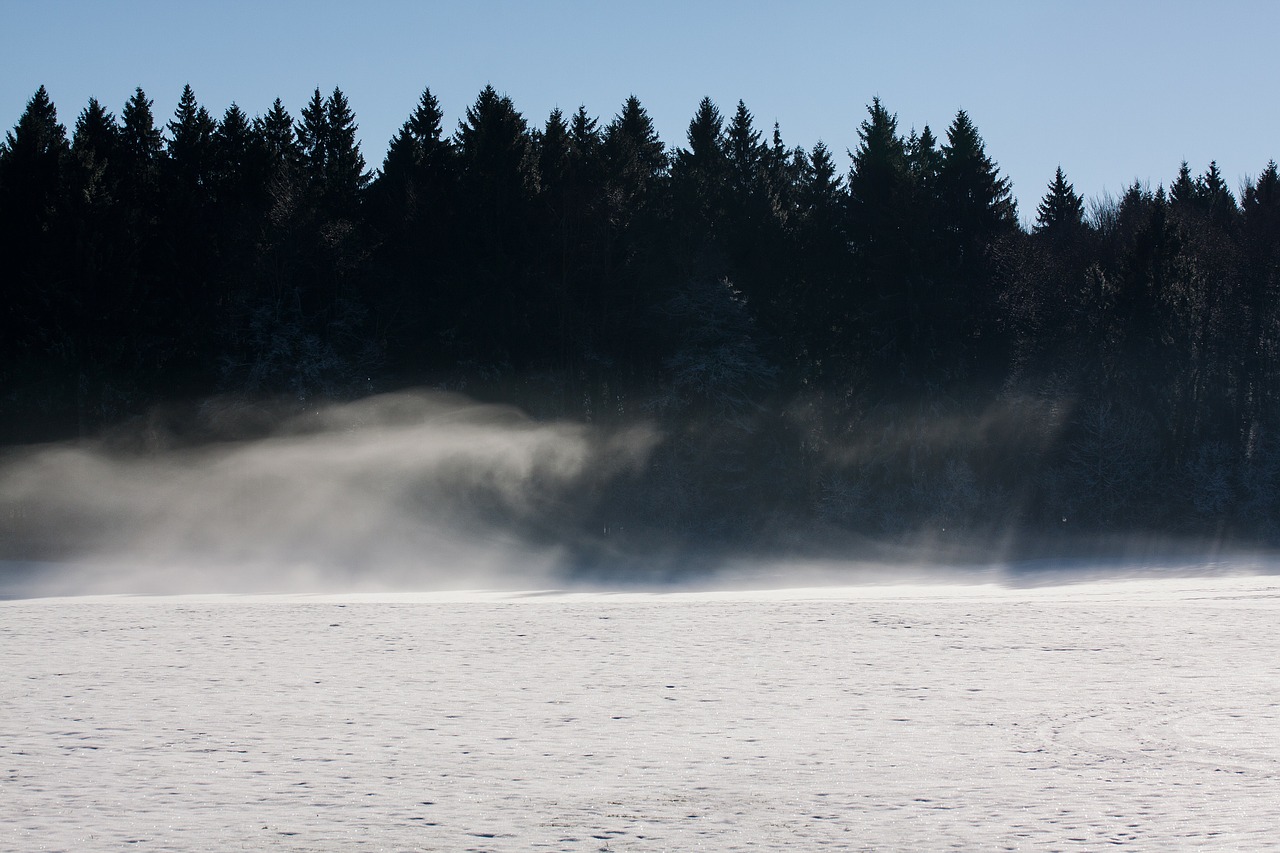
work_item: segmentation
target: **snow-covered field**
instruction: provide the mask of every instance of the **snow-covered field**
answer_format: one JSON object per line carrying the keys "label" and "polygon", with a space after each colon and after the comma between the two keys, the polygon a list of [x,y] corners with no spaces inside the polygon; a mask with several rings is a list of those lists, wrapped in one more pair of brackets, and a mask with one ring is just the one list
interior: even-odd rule
{"label": "snow-covered field", "polygon": [[96,597],[0,601],[0,848],[17,851],[168,850],[927,850],[1276,849],[1280,832],[1280,577],[1113,581],[1028,589],[926,585],[738,593]]}

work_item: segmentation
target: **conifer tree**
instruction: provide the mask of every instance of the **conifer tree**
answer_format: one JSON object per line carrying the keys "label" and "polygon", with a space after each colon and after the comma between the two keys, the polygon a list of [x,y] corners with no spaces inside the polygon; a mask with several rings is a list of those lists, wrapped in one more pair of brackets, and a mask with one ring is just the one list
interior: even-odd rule
{"label": "conifer tree", "polygon": [[296,131],[298,144],[302,155],[302,161],[308,184],[317,191],[325,186],[329,159],[329,145],[331,141],[328,110],[320,89],[316,87],[311,98],[301,112]]}
{"label": "conifer tree", "polygon": [[778,331],[768,319],[772,309],[768,304],[780,298],[780,285],[789,268],[784,233],[785,214],[775,202],[781,203],[781,194],[788,191],[785,172],[774,168],[775,156],[785,167],[786,155],[780,132],[775,126],[774,148],[762,143],[762,133],[755,128],[752,114],[741,99],[724,135],[726,166],[723,239],[727,265],[725,272],[745,296],[748,309],[755,317],[762,336],[771,336]]}
{"label": "conifer tree", "polygon": [[1188,164],[1185,160],[1181,163],[1178,176],[1171,185],[1169,193],[1170,202],[1176,207],[1185,207],[1194,205],[1198,202],[1200,194],[1200,188],[1198,184],[1193,178]]}
{"label": "conifer tree", "polygon": [[71,145],[71,156],[77,170],[76,187],[73,196],[91,205],[109,203],[116,198],[118,180],[120,133],[115,117],[102,106],[95,98],[91,98],[88,104],[78,117],[74,129]]}
{"label": "conifer tree", "polygon": [[854,165],[848,180],[852,236],[863,250],[876,256],[876,263],[889,261],[887,255],[897,249],[889,244],[893,235],[901,234],[906,205],[909,201],[908,187],[907,152],[904,140],[897,134],[897,118],[886,110],[877,96],[868,108],[869,117],[859,127],[859,148],[850,154]]}
{"label": "conifer tree", "polygon": [[206,109],[197,102],[190,84],[184,86],[174,118],[168,125],[169,134],[167,164],[180,192],[194,199],[198,195],[203,196],[207,194],[214,165],[214,134],[218,126]]}
{"label": "conifer tree", "polygon": [[960,110],[947,131],[947,144],[943,146],[939,177],[939,214],[944,225],[942,266],[935,280],[940,289],[936,300],[939,363],[951,378],[968,380],[975,373],[990,379],[1006,361],[1002,340],[996,332],[998,298],[994,288],[990,252],[997,240],[1014,235],[1018,230],[1016,207],[1009,180],[1001,175],[995,163],[986,153],[984,142],[966,112]]}
{"label": "conifer tree", "polygon": [[411,209],[416,211],[419,204],[432,204],[441,201],[422,197],[424,193],[430,193],[431,185],[440,183],[442,170],[447,167],[452,154],[449,141],[443,138],[442,120],[443,114],[438,101],[430,90],[425,89],[414,111],[390,142],[379,180],[383,185],[382,194],[393,193],[401,194],[401,203],[406,206],[406,214]]}
{"label": "conifer tree", "polygon": [[753,117],[743,101],[739,99],[735,113],[726,130],[725,144],[730,170],[730,191],[740,199],[748,198],[763,189],[763,170],[769,150],[761,141],[761,133],[755,129]]}
{"label": "conifer tree", "polygon": [[1275,161],[1271,160],[1256,181],[1245,185],[1242,201],[1242,211],[1246,225],[1255,233],[1271,232],[1280,238],[1280,172]]}
{"label": "conifer tree", "polygon": [[1201,205],[1212,222],[1219,227],[1230,229],[1234,227],[1238,218],[1239,208],[1215,161],[1211,161],[1205,173],[1198,181],[1198,197]]}
{"label": "conifer tree", "polygon": [[855,336],[867,336],[866,348],[879,355],[877,369],[887,375],[900,375],[906,364],[919,352],[930,348],[927,331],[922,325],[920,301],[926,297],[915,292],[911,276],[911,191],[906,142],[897,132],[897,120],[876,97],[867,108],[868,116],[859,126],[859,147],[850,153],[853,165],[848,180],[848,233],[858,260],[859,286],[843,289],[838,295],[837,310],[843,337],[833,344],[847,359],[853,356]]}
{"label": "conifer tree", "polygon": [[559,107],[553,109],[541,131],[535,134],[534,145],[537,154],[539,189],[543,192],[562,184],[570,169],[572,157],[569,127]]}
{"label": "conifer tree", "polygon": [[937,279],[941,273],[944,236],[942,201],[940,187],[943,155],[929,126],[925,126],[918,134],[913,130],[905,146],[910,187],[910,236],[913,274],[922,281]]}
{"label": "conifer tree", "polygon": [[836,230],[839,213],[843,207],[843,179],[838,173],[830,151],[823,141],[819,140],[807,158],[806,178],[801,182],[800,198],[802,211],[808,224],[827,230]]}
{"label": "conifer tree", "polygon": [[213,136],[213,178],[216,197],[219,203],[237,206],[245,203],[255,187],[252,182],[257,141],[248,118],[234,101],[226,110]]}
{"label": "conifer tree", "polygon": [[929,200],[931,203],[937,192],[937,182],[942,166],[942,155],[937,145],[937,141],[929,126],[925,125],[922,131],[918,134],[913,130],[906,146],[908,169],[917,190],[917,196],[920,201]]}
{"label": "conifer tree", "polygon": [[[50,339],[62,297],[59,271],[64,179],[69,150],[65,127],[58,122],[56,109],[43,85],[38,87],[15,126],[0,145],[0,246],[7,277],[6,297],[0,309],[0,352],[12,356],[23,348],[58,343]],[[0,368],[0,382],[6,379],[4,370]]]}
{"label": "conifer tree", "polygon": [[561,371],[562,405],[582,395],[567,393],[570,386],[579,383],[584,354],[598,352],[601,331],[600,302],[607,255],[607,230],[602,143],[597,121],[581,105],[569,120],[555,108],[536,139],[540,179],[538,211],[539,225],[536,241],[542,280],[539,285],[547,302],[542,321],[549,324],[547,342],[555,347],[544,352],[543,357],[554,360]]}
{"label": "conifer tree", "polygon": [[[729,168],[722,114],[709,97],[704,97],[687,129],[687,148],[676,150],[672,163],[671,175],[676,217],[685,223],[686,251],[703,255],[704,261],[715,265],[722,262],[717,256],[719,249],[717,244],[723,222],[729,178]],[[725,269],[707,269],[702,273],[714,279],[725,274]]]}
{"label": "conifer tree", "polygon": [[475,202],[506,206],[526,196],[533,187],[535,174],[532,159],[532,142],[525,119],[516,109],[509,97],[499,94],[490,84],[482,90],[474,104],[467,109],[464,120],[460,122],[455,138],[461,159],[463,174],[471,190],[481,192]]}
{"label": "conifer tree", "polygon": [[303,153],[293,118],[283,105],[280,99],[276,98],[267,114],[254,119],[253,129],[266,160],[264,165],[265,177],[271,180],[290,175],[301,165]]}
{"label": "conifer tree", "polygon": [[820,140],[802,161],[803,169],[798,188],[799,222],[797,260],[801,273],[795,286],[792,326],[800,340],[802,368],[807,380],[825,386],[844,379],[853,363],[849,353],[841,349],[852,337],[847,310],[850,300],[852,261],[847,233],[847,195],[842,174],[826,144]]}
{"label": "conifer tree", "polygon": [[979,248],[988,241],[1017,227],[1016,207],[1009,180],[1001,176],[995,162],[986,154],[984,142],[966,112],[960,109],[948,131],[948,143],[943,146],[939,177],[941,194],[947,215],[954,228],[977,242],[968,248]]}
{"label": "conifer tree", "polygon": [[531,137],[525,120],[510,99],[487,84],[460,122],[454,139],[458,153],[462,226],[468,239],[462,253],[478,272],[464,293],[457,294],[462,304],[450,312],[450,320],[461,324],[461,330],[453,335],[465,359],[484,359],[492,366],[499,363],[523,365],[532,348],[535,332],[532,318],[534,295],[530,292],[531,258],[531,206],[536,180]]}
{"label": "conifer tree", "polygon": [[153,102],[146,98],[142,88],[138,88],[122,110],[120,140],[124,171],[135,203],[141,203],[155,188],[164,154],[163,139],[159,129],[155,125],[152,109]]}
{"label": "conifer tree", "polygon": [[1056,171],[1055,176],[1037,209],[1036,233],[1071,234],[1084,224],[1084,210],[1083,201],[1076,193],[1059,166]]}
{"label": "conifer tree", "polygon": [[58,122],[56,110],[44,86],[40,86],[28,103],[16,126],[6,136],[0,151],[0,188],[4,195],[5,208],[15,219],[14,226],[25,232],[47,229],[59,202],[63,170],[69,150],[65,127]]}
{"label": "conifer tree", "polygon": [[1246,456],[1255,457],[1262,444],[1261,436],[1280,415],[1280,367],[1273,354],[1280,352],[1280,281],[1280,172],[1272,159],[1255,182],[1246,183],[1242,196],[1241,233],[1241,259],[1244,270],[1244,300],[1249,319],[1241,368],[1244,398],[1246,402]]}
{"label": "conifer tree", "polygon": [[341,215],[352,216],[370,179],[357,137],[358,129],[354,115],[344,94],[339,88],[335,88],[325,103],[326,120],[325,126],[329,136],[325,149],[326,159],[324,173],[325,190],[335,211]]}
{"label": "conifer tree", "polygon": [[454,176],[454,151],[451,141],[443,136],[443,114],[438,101],[429,89],[425,89],[414,111],[391,140],[379,175],[373,187],[374,207],[372,213],[378,227],[386,234],[399,235],[392,239],[407,241],[429,240],[432,251],[439,246],[439,233],[432,238],[426,233],[450,218],[455,201],[452,191]]}
{"label": "conifer tree", "polygon": [[667,172],[668,162],[664,144],[660,140],[649,115],[635,95],[631,95],[625,101],[620,111],[604,130],[603,147],[610,183],[614,188],[615,199],[613,217],[623,222],[648,203]]}

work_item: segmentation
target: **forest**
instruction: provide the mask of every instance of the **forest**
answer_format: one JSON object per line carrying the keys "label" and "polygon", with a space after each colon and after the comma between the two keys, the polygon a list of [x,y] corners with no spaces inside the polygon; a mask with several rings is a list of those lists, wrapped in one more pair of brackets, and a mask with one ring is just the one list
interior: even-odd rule
{"label": "forest", "polygon": [[294,408],[409,388],[435,388],[517,407],[534,419],[577,421],[607,431],[645,422],[662,436],[641,469],[561,495],[536,525],[539,535],[586,534],[619,553],[698,549],[845,548],[856,542],[1053,543],[1131,533],[1260,545],[1280,542],[1280,177],[1273,161],[1233,192],[1215,163],[1086,204],[1059,167],[1026,225],[972,118],[960,110],[942,133],[904,128],[877,98],[838,146],[790,147],[740,101],[729,114],[704,98],[679,145],[666,145],[634,95],[607,121],[582,109],[530,122],[504,94],[486,86],[451,133],[438,100],[426,89],[375,170],[362,155],[355,112],[340,89],[316,93],[294,116],[278,99],[265,115],[250,117],[234,104],[216,118],[187,86],[167,122],[140,88],[116,114],[92,99],[68,131],[42,86],[0,146],[0,240],[4,299],[0,319],[0,443],[9,447],[52,440],[87,440],[161,416],[183,424],[194,442],[211,403]]}

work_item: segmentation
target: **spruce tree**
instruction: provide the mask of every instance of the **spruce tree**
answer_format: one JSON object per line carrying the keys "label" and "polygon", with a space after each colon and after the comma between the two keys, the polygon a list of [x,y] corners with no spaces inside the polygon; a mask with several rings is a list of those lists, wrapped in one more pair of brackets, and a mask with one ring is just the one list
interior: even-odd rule
{"label": "spruce tree", "polygon": [[937,145],[937,141],[929,126],[925,125],[922,131],[917,135],[913,130],[906,147],[908,170],[916,187],[918,199],[930,199],[936,196],[938,179],[942,166],[942,154]]}
{"label": "spruce tree", "polygon": [[74,196],[90,205],[111,203],[117,196],[120,165],[119,161],[120,133],[115,117],[93,97],[77,118],[71,144],[71,153],[77,174]]}
{"label": "spruce tree", "polygon": [[532,320],[534,295],[530,292],[532,199],[536,183],[536,167],[527,123],[510,99],[487,84],[460,122],[454,140],[458,152],[462,228],[468,242],[461,250],[477,273],[458,295],[462,304],[450,312],[450,319],[458,324],[453,336],[461,358],[487,362],[487,366],[526,364],[536,333]]}
{"label": "spruce tree", "polygon": [[1181,163],[1178,176],[1170,186],[1169,197],[1172,204],[1176,207],[1186,207],[1194,205],[1199,201],[1200,193],[1200,188],[1198,184],[1193,178],[1188,164],[1185,160]]}
{"label": "spruce tree", "polygon": [[420,203],[419,195],[433,179],[432,175],[438,172],[450,158],[451,152],[448,140],[443,139],[443,113],[435,96],[426,88],[413,112],[390,142],[378,181],[384,185],[382,192],[403,193],[402,203],[415,207]]}
{"label": "spruce tree", "polygon": [[[0,352],[12,357],[23,350],[58,346],[57,329],[67,321],[61,270],[64,188],[69,149],[65,127],[58,122],[56,110],[45,88],[41,85],[28,102],[16,125],[0,145],[0,252],[3,256],[6,297],[0,311]],[[14,380],[0,367],[0,384]]]}
{"label": "spruce tree", "polygon": [[308,184],[318,191],[325,186],[329,156],[328,148],[331,138],[329,124],[329,117],[324,98],[317,86],[307,104],[302,110],[296,130],[298,144],[302,154],[302,161]]}
{"label": "spruce tree", "polygon": [[991,253],[998,240],[1018,234],[1016,207],[1009,180],[1001,175],[994,161],[987,155],[982,137],[966,113],[960,110],[948,130],[939,173],[939,217],[943,231],[942,262],[936,281],[939,291],[932,307],[937,319],[939,365],[946,379],[970,380],[979,376],[991,380],[1006,360],[1002,339],[995,328],[998,314]]}
{"label": "spruce tree", "polygon": [[120,140],[124,171],[135,203],[141,203],[155,190],[164,154],[163,138],[160,131],[155,125],[152,109],[153,102],[146,98],[142,88],[138,88],[122,110]]}
{"label": "spruce tree", "polygon": [[325,103],[326,119],[325,126],[329,135],[325,148],[326,158],[324,173],[325,190],[335,211],[343,216],[353,216],[370,178],[357,136],[359,128],[344,93],[336,87]]}
{"label": "spruce tree", "polygon": [[[1247,220],[1257,222],[1271,222],[1280,212],[1280,172],[1275,161],[1271,160],[1256,181],[1246,185],[1243,197],[1242,209]],[[1276,224],[1280,224],[1280,220],[1276,220]]]}
{"label": "spruce tree", "polygon": [[188,83],[184,88],[173,120],[168,123],[169,139],[167,147],[169,172],[177,184],[177,191],[192,197],[207,195],[214,166],[214,134],[218,126],[206,109],[197,102],[192,89]]}
{"label": "spruce tree", "polygon": [[848,182],[849,194],[851,235],[863,251],[876,258],[875,263],[889,262],[887,254],[897,250],[892,244],[894,235],[901,234],[906,204],[910,201],[908,191],[907,151],[904,141],[897,133],[897,118],[885,109],[877,97],[868,108],[869,117],[860,124],[858,149],[850,153],[853,163]]}
{"label": "spruce tree", "polygon": [[1215,161],[1211,161],[1205,173],[1198,181],[1198,196],[1201,205],[1212,222],[1219,227],[1229,229],[1234,227],[1238,218],[1239,208]]}
{"label": "spruce tree", "polygon": [[304,154],[295,126],[294,119],[277,97],[267,114],[254,119],[253,130],[265,159],[264,168],[264,179],[273,180],[292,175],[301,166]]}
{"label": "spruce tree", "polygon": [[569,127],[559,107],[553,109],[542,130],[534,135],[534,146],[536,153],[539,188],[542,193],[562,185],[570,169],[573,157],[570,139]]}
{"label": "spruce tree", "polygon": [[624,221],[647,204],[666,174],[668,166],[664,143],[660,140],[649,115],[636,96],[631,94],[625,101],[620,111],[604,130],[603,146],[610,184],[614,187],[616,198],[615,218]]}
{"label": "spruce tree", "polygon": [[236,206],[243,205],[260,185],[253,182],[253,174],[257,152],[257,142],[251,123],[243,111],[233,102],[226,110],[213,136],[213,164],[212,168],[215,196],[218,203]]}
{"label": "spruce tree", "polygon": [[58,122],[56,110],[44,86],[40,86],[28,103],[16,126],[6,136],[0,151],[0,190],[3,194],[5,209],[15,220],[12,226],[24,232],[47,229],[59,203],[64,168],[69,150],[65,127]]}
{"label": "spruce tree", "polygon": [[1059,166],[1056,171],[1055,176],[1037,209],[1037,219],[1034,229],[1037,233],[1058,234],[1071,234],[1084,225],[1084,208],[1083,201],[1076,193]]}
{"label": "spruce tree", "polygon": [[769,150],[761,141],[761,133],[755,129],[753,117],[743,101],[739,99],[735,113],[728,126],[725,137],[725,146],[730,168],[730,191],[742,200],[763,190],[763,170]]}
{"label": "spruce tree", "polygon": [[960,110],[948,130],[948,143],[943,146],[939,178],[941,195],[950,227],[974,241],[966,249],[975,250],[993,238],[1017,228],[1016,205],[1009,180],[1001,175],[995,162],[988,156],[981,136],[965,111]]}
{"label": "spruce tree", "polygon": [[718,244],[724,219],[729,179],[729,166],[722,114],[709,97],[704,97],[687,128],[687,148],[677,150],[673,158],[671,176],[675,217],[684,224],[684,252],[700,258],[699,263],[713,266],[698,273],[715,280],[727,272],[720,268],[722,247]]}

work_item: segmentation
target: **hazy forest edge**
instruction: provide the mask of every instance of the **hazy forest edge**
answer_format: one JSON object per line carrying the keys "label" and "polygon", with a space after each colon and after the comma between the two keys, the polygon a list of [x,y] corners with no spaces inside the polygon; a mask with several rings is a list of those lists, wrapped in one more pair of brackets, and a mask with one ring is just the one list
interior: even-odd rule
{"label": "hazy forest edge", "polygon": [[[0,146],[0,252],[5,300],[0,315],[0,443],[101,439],[164,420],[168,443],[205,439],[211,406],[293,410],[400,389],[434,388],[517,407],[535,421],[584,423],[605,433],[646,425],[659,437],[641,464],[614,478],[585,479],[560,492],[527,532],[545,537],[590,535],[619,553],[699,548],[792,549],[870,541],[1049,542],[1134,532],[1255,545],[1280,545],[1280,177],[1273,161],[1233,193],[1214,163],[1086,205],[1060,167],[1026,226],[973,120],[961,110],[943,131],[904,129],[877,98],[838,149],[788,147],[778,127],[760,129],[742,101],[728,115],[704,98],[679,146],[664,145],[642,103],[632,96],[606,121],[581,108],[531,124],[506,96],[486,86],[450,133],[439,101],[426,90],[374,171],[361,153],[354,110],[341,91],[317,92],[294,116],[281,102],[253,118],[233,104],[215,118],[187,87],[168,122],[139,88],[117,115],[92,99],[68,131],[42,86]],[[120,443],[117,453],[151,453],[145,443]]]}

